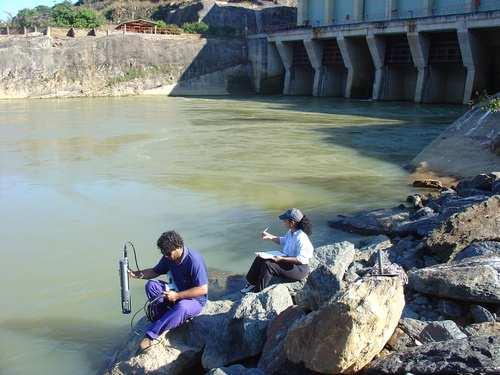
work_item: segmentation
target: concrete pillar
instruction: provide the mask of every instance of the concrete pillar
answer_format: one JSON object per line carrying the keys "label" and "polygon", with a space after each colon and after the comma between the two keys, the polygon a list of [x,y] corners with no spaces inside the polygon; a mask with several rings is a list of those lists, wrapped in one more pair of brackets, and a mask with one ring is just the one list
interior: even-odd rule
{"label": "concrete pillar", "polygon": [[51,28],[52,27],[48,26],[47,27],[45,35],[49,37],[51,37]]}
{"label": "concrete pillar", "polygon": [[467,12],[473,12],[477,11],[477,7],[478,1],[476,0],[466,0],[465,3],[465,7],[464,11]]}
{"label": "concrete pillar", "polygon": [[430,16],[432,15],[433,1],[434,0],[423,0],[422,3],[423,12],[422,16]]}
{"label": "concrete pillar", "polygon": [[283,93],[285,95],[292,95],[292,80],[293,52],[293,48],[292,46],[281,41],[276,41],[276,47],[282,62],[285,69],[285,75]]}
{"label": "concrete pillar", "polygon": [[362,21],[364,18],[364,0],[353,0],[353,20],[356,21]]}
{"label": "concrete pillar", "polygon": [[157,34],[157,25],[155,25],[154,28],[154,34]]}
{"label": "concrete pillar", "polygon": [[297,7],[297,22],[299,26],[304,24],[305,20],[309,20],[308,9],[308,1],[310,0],[303,0],[298,2]]}
{"label": "concrete pillar", "polygon": [[10,29],[8,25],[6,28],[6,34],[9,35],[10,35]]}
{"label": "concrete pillar", "polygon": [[374,35],[370,30],[366,38],[368,46],[372,59],[375,69],[375,76],[373,85],[372,96],[372,100],[378,100],[382,99],[382,91],[385,78],[385,55],[386,43],[383,37]]}
{"label": "concrete pillar", "polygon": [[397,10],[397,0],[385,0],[386,2],[386,19],[391,20],[393,17],[394,12]]}
{"label": "concrete pillar", "polygon": [[417,32],[407,32],[407,37],[411,53],[414,65],[417,69],[417,82],[416,84],[414,101],[418,103],[422,102],[424,97],[425,85],[427,81],[429,73],[428,59],[429,55],[429,41],[427,36]]}
{"label": "concrete pillar", "polygon": [[351,98],[352,92],[353,80],[355,73],[355,66],[349,50],[348,43],[345,38],[342,34],[338,33],[337,38],[337,43],[347,70],[347,75],[345,91],[345,98]]}
{"label": "concrete pillar", "polygon": [[26,37],[28,32],[26,27],[22,28],[24,29],[24,34]]}
{"label": "concrete pillar", "polygon": [[329,25],[333,24],[333,11],[334,1],[336,0],[325,0],[324,15],[324,23],[325,25]]}
{"label": "concrete pillar", "polygon": [[309,58],[310,63],[314,70],[314,77],[312,95],[315,96],[322,96],[322,92],[323,82],[325,74],[325,70],[322,64],[323,54],[323,47],[319,41],[308,39],[310,40],[304,40],[303,42]]}
{"label": "concrete pillar", "polygon": [[475,87],[483,86],[479,84],[481,70],[480,65],[481,61],[480,56],[480,42],[476,36],[466,27],[464,23],[460,23],[457,27],[457,35],[462,58],[463,64],[467,71],[464,90],[463,104],[467,104],[472,97]]}

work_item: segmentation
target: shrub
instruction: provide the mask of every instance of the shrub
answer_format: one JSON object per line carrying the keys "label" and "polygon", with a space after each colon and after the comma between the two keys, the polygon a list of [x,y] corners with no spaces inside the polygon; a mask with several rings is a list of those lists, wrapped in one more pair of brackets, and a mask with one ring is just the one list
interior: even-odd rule
{"label": "shrub", "polygon": [[162,28],[166,28],[167,26],[168,25],[164,22],[166,21],[160,20],[156,21],[155,22],[156,26]]}
{"label": "shrub", "polygon": [[187,33],[196,34],[206,34],[209,32],[210,28],[206,23],[202,22],[197,22],[195,23],[184,23],[182,26],[183,31]]}
{"label": "shrub", "polygon": [[22,9],[13,19],[13,24],[19,27],[31,27],[36,26],[40,27],[51,26],[85,28],[92,28],[100,26],[104,23],[104,17],[89,8],[73,6],[68,0],[55,5],[50,8],[46,6],[38,6],[32,9]]}
{"label": "shrub", "polygon": [[470,101],[470,105],[474,105],[478,104],[483,111],[498,112],[500,111],[500,97],[496,97],[488,94],[486,90],[484,90],[480,93],[476,91],[476,98]]}

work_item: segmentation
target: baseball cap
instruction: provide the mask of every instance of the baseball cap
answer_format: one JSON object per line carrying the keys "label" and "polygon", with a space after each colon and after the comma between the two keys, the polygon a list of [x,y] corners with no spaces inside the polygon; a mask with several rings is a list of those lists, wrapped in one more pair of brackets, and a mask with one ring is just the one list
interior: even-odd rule
{"label": "baseball cap", "polygon": [[292,220],[296,222],[300,222],[304,216],[304,215],[299,209],[295,208],[290,208],[292,209],[289,209],[279,216],[280,221],[281,220]]}

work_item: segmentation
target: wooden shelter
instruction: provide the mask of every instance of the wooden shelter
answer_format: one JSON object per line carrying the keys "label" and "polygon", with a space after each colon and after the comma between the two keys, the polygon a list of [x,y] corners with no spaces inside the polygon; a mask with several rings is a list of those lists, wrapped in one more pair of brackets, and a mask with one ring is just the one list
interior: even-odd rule
{"label": "wooden shelter", "polygon": [[150,21],[141,19],[133,20],[124,22],[120,24],[116,27],[116,30],[121,30],[125,32],[144,33],[156,34],[158,28],[155,22]]}

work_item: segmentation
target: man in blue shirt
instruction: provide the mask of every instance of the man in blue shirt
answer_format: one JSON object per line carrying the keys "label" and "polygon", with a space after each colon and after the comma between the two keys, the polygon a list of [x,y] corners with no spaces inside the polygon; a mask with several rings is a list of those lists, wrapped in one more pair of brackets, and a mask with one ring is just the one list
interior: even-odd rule
{"label": "man in blue shirt", "polygon": [[[207,301],[208,285],[208,273],[203,257],[197,252],[184,246],[183,239],[176,231],[169,231],[162,234],[158,240],[157,245],[163,255],[156,267],[137,271],[130,271],[131,277],[149,280],[145,287],[148,300],[153,302],[151,307],[154,319],[152,326],[146,332],[146,336],[140,343],[140,349],[144,350],[151,346],[154,340],[160,336],[164,331],[178,327],[187,320],[201,313],[203,308]],[[150,280],[170,271],[178,291],[170,290],[165,282],[154,280]]]}

